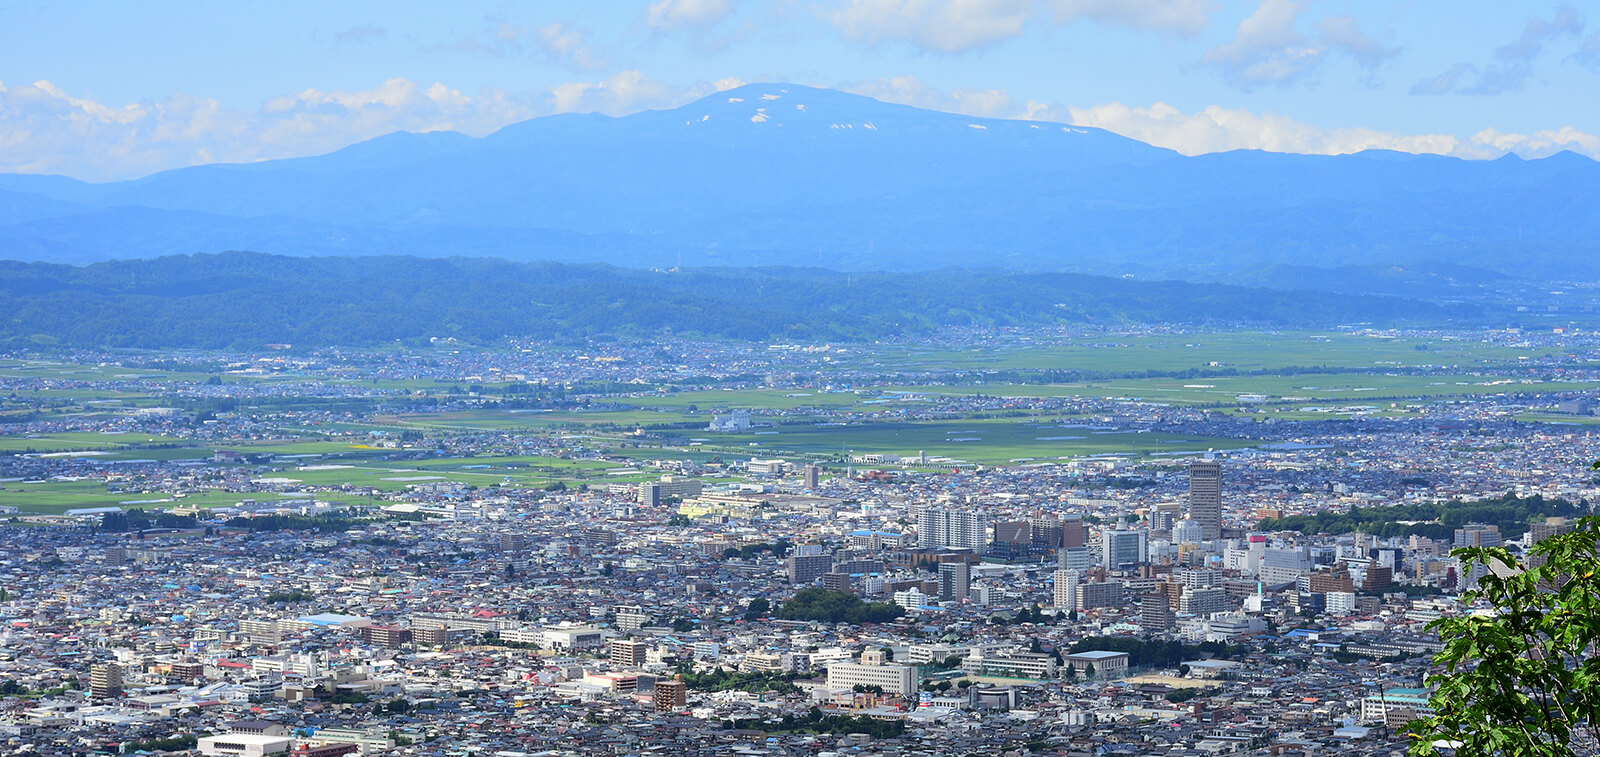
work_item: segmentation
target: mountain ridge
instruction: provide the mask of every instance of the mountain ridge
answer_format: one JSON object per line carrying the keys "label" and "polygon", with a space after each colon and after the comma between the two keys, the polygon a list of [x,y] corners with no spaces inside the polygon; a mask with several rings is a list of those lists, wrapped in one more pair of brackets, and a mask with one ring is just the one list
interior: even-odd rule
{"label": "mountain ridge", "polygon": [[292,257],[242,251],[92,263],[85,266],[0,260],[0,330],[0,345],[160,349],[256,349],[275,342],[304,346],[367,346],[450,337],[488,345],[509,336],[557,339],[674,334],[745,340],[871,340],[929,333],[949,327],[1035,327],[1169,323],[1200,325],[1325,326],[1362,322],[1389,325],[1503,325],[1506,316],[1477,305],[1441,305],[1400,297],[1291,292],[1223,285],[967,268],[917,272],[840,272],[818,268],[768,267],[644,270],[596,264],[526,263],[487,258],[386,256]]}
{"label": "mountain ridge", "polygon": [[1374,150],[1336,157],[1237,150],[1189,157],[1091,127],[946,114],[798,84],[750,84],[674,108],[615,117],[565,113],[512,124],[479,139],[453,132],[391,133],[319,156],[176,169],[125,182],[89,184],[62,177],[0,175],[0,256],[75,263],[243,248],[293,255],[355,254],[480,255],[645,267],[676,264],[824,264],[832,268],[928,270],[982,259],[1021,269],[1095,272],[1209,270],[1241,273],[1277,264],[1336,267],[1456,263],[1506,274],[1555,276],[1600,273],[1600,215],[1584,211],[1600,200],[1600,164],[1570,152],[1536,160],[1475,161]]}

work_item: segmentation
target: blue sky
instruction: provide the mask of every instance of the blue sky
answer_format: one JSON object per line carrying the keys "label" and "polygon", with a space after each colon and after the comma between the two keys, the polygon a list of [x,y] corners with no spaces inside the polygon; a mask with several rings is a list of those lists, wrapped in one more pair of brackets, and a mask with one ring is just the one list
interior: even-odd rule
{"label": "blue sky", "polygon": [[1188,153],[1244,148],[1331,154],[1378,147],[1491,159],[1510,151],[1532,158],[1568,148],[1600,158],[1600,5],[1472,0],[1373,2],[1170,0],[648,0],[644,2],[404,3],[0,2],[0,171],[59,173],[92,180],[128,178],[185,165],[316,154],[391,131],[454,129],[478,136],[515,121],[565,111],[629,112],[675,106],[742,82],[785,81],[842,89],[913,105],[993,117],[1038,118],[1098,126]]}

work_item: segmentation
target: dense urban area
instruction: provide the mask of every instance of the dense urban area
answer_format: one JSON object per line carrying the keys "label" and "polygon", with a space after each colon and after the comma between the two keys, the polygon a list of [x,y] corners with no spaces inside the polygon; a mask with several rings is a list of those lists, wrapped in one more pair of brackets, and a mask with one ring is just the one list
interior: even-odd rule
{"label": "dense urban area", "polygon": [[1487,574],[1449,554],[1454,547],[1508,545],[1517,553],[1570,528],[1600,497],[1595,396],[1600,393],[1600,338],[1581,330],[1251,332],[1084,327],[946,330],[929,337],[868,343],[755,343],[678,339],[460,344],[449,338],[363,351],[272,345],[250,352],[69,351],[40,344],[0,355],[0,751],[19,754],[398,755],[732,754],[737,755],[1394,755],[1406,749],[1406,724],[1428,710],[1427,674],[1442,643],[1426,624],[1475,610],[1460,597]]}

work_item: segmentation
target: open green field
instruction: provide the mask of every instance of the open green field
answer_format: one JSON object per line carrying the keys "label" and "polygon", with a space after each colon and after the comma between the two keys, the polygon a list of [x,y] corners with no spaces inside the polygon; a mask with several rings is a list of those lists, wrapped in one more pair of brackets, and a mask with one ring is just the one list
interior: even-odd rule
{"label": "open green field", "polygon": [[696,431],[688,436],[704,446],[727,450],[742,450],[755,457],[795,454],[820,457],[836,457],[842,453],[890,453],[910,457],[924,451],[930,457],[947,457],[974,463],[999,464],[1100,454],[1138,455],[1199,453],[1209,449],[1231,449],[1254,446],[1254,442],[1220,438],[1094,428],[1081,424],[1048,423],[1007,419],[912,422],[877,422],[846,425],[818,424],[786,425],[744,434],[714,434]]}
{"label": "open green field", "polygon": [[172,492],[129,492],[109,493],[103,483],[91,481],[58,481],[36,482],[6,481],[0,483],[0,506],[16,506],[22,514],[60,514],[71,509],[115,506],[127,509],[143,507],[149,509],[178,507],[182,506],[210,508],[236,505],[244,499],[268,500],[277,499],[279,495],[272,493],[237,493],[214,491],[191,492],[182,497],[174,497]]}
{"label": "open green field", "polygon": [[933,371],[972,369],[1009,370],[1075,370],[1115,373],[1221,368],[1233,368],[1243,371],[1303,366],[1355,368],[1412,367],[1442,368],[1506,364],[1546,354],[1547,350],[1511,347],[1465,338],[1370,335],[1340,332],[1295,332],[1287,331],[1178,334],[1109,334],[1073,343],[1017,342],[979,351],[955,351],[911,347],[874,349],[836,362],[849,367],[877,366],[886,369]]}
{"label": "open green field", "polygon": [[931,395],[986,395],[1008,397],[1082,397],[1115,398],[1187,405],[1240,404],[1240,395],[1264,395],[1269,402],[1362,402],[1375,397],[1421,399],[1450,396],[1503,394],[1507,393],[1589,391],[1600,387],[1595,382],[1546,381],[1463,374],[1439,375],[1355,374],[1348,373],[1204,378],[1198,379],[1121,379],[1069,384],[1001,384],[905,389]]}
{"label": "open green field", "polygon": [[73,451],[112,450],[143,445],[168,445],[181,444],[184,440],[176,438],[143,434],[124,433],[76,432],[19,435],[15,434],[0,435],[0,452],[52,452]]}

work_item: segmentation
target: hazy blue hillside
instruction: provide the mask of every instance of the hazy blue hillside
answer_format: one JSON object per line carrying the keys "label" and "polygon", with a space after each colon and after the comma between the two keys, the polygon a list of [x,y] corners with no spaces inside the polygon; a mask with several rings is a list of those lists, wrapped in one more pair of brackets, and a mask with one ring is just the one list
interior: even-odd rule
{"label": "hazy blue hillside", "polygon": [[763,84],[727,91],[676,109],[627,116],[559,115],[516,124],[479,140],[452,133],[388,135],[320,157],[182,169],[127,182],[92,186],[60,177],[0,176],[0,257],[73,262],[247,248],[292,255],[364,254],[475,255],[628,265],[820,265],[832,268],[922,270],[975,263],[1033,270],[1188,272],[1223,277],[1279,264],[1326,269],[1442,262],[1522,275],[1600,274],[1600,163],[1567,153],[1542,160],[1471,161],[1377,151],[1338,157],[1242,152],[1186,157],[1102,131],[1055,124],[981,119],[882,103],[863,97],[793,85]]}
{"label": "hazy blue hillside", "polygon": [[817,269],[750,267],[662,272],[592,265],[382,256],[302,258],[231,252],[77,266],[0,261],[0,346],[25,344],[157,348],[253,348],[282,341],[299,345],[368,345],[446,337],[488,343],[508,335],[564,339],[602,335],[696,334],[737,339],[870,339],[920,333],[941,327],[1159,322],[1222,325],[1329,325],[1352,322],[1477,325],[1493,317],[1473,307],[1444,307],[1408,299],[1127,280],[1072,274],[959,269],[909,273],[842,273]]}

